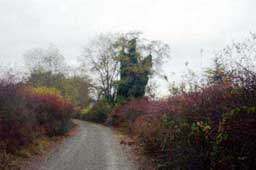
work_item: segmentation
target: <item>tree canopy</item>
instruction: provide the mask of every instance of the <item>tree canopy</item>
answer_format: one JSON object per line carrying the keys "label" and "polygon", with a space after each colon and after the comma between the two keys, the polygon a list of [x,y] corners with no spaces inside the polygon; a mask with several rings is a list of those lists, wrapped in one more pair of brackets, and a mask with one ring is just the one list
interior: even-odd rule
{"label": "tree canopy", "polygon": [[169,57],[169,46],[161,41],[151,41],[141,38],[141,34],[136,32],[131,32],[124,34],[104,34],[100,35],[94,39],[86,46],[82,60],[84,65],[90,67],[90,71],[94,78],[94,85],[99,98],[105,98],[112,103],[120,99],[127,99],[131,97],[143,97],[146,92],[146,88],[148,84],[149,80],[152,75],[161,75],[158,71],[165,58]]}

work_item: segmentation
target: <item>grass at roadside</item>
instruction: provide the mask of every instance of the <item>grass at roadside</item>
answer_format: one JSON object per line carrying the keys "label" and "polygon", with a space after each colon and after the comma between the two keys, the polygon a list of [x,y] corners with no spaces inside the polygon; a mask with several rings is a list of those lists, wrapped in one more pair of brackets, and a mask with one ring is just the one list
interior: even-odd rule
{"label": "grass at roadside", "polygon": [[128,126],[125,124],[123,124],[119,127],[113,128],[113,130],[117,139],[123,147],[129,147],[129,149],[131,152],[131,159],[136,162],[139,166],[139,170],[155,170],[155,165],[154,165],[152,160],[144,153],[142,148],[138,142],[136,142],[135,137],[130,135]]}
{"label": "grass at roadside", "polygon": [[74,124],[73,123],[72,127],[65,135],[61,136],[50,137],[46,136],[42,136],[34,140],[32,144],[23,147],[18,150],[17,150],[15,154],[3,154],[3,155],[5,159],[1,159],[6,161],[2,162],[1,161],[0,169],[3,170],[20,170],[27,169],[31,163],[32,161],[43,158],[44,156],[60,144],[65,137],[67,137],[72,136],[76,134],[78,130],[78,126]]}
{"label": "grass at roadside", "polygon": [[62,136],[48,137],[43,137],[39,139],[32,145],[23,149],[28,155],[28,157],[21,155],[21,156],[17,158],[17,165],[21,165],[19,166],[22,170],[25,169],[30,169],[28,168],[33,161],[39,160],[44,158],[44,156],[55,148],[58,147],[63,140],[64,138],[69,137],[75,135],[78,131],[78,127],[77,125],[73,123],[71,128],[66,134]]}
{"label": "grass at roadside", "polygon": [[17,150],[15,154],[6,154],[8,153],[3,154],[3,157],[6,159],[1,159],[5,161],[1,163],[1,169],[6,170],[11,170],[9,169],[17,170],[21,168],[21,166],[33,158],[35,155],[42,154],[50,144],[52,139],[51,139],[48,137],[41,137],[39,138],[38,138],[31,144],[27,146],[23,147],[18,150]]}

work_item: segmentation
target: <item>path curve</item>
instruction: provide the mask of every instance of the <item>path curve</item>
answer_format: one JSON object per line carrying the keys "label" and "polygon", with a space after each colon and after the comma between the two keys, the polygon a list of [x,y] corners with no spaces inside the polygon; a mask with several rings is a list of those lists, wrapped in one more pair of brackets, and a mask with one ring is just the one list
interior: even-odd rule
{"label": "path curve", "polygon": [[32,163],[28,170],[39,170],[136,170],[138,169],[135,163],[129,159],[130,156],[126,149],[122,148],[111,129],[103,126],[87,122],[76,120],[73,121],[79,126],[79,131],[75,136],[65,138],[63,142],[58,147],[48,154],[42,160]]}

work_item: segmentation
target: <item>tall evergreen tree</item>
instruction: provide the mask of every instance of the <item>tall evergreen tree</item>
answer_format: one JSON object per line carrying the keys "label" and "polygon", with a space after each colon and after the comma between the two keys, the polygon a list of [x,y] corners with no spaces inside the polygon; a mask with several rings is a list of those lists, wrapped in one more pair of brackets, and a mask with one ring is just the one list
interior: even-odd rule
{"label": "tall evergreen tree", "polygon": [[[130,97],[142,97],[151,87],[147,86],[150,77],[154,75],[161,78],[164,77],[161,72],[160,69],[164,59],[169,57],[169,46],[161,41],[148,41],[150,40],[140,38],[140,33],[134,32],[122,34],[104,34],[97,37],[91,41],[85,49],[82,61],[82,65],[90,68],[89,70],[93,76],[93,81],[92,83],[98,99],[106,99],[109,103],[113,104],[121,98],[126,99]],[[152,68],[152,58],[154,58],[154,68]],[[151,54],[147,56],[144,54]]]}
{"label": "tall evergreen tree", "polygon": [[125,98],[134,97],[138,98],[139,97],[143,97],[145,94],[146,85],[147,85],[151,72],[152,64],[152,56],[150,55],[146,57],[142,57],[140,52],[138,52],[136,46],[137,46],[137,42],[136,37],[128,42],[128,47],[127,52],[125,52],[125,48],[123,46],[120,52],[120,80],[117,93],[118,97]]}

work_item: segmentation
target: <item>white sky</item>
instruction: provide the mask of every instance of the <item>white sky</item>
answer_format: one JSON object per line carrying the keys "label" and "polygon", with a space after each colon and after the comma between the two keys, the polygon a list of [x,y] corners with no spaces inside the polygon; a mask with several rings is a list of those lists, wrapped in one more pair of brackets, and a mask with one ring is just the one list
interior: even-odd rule
{"label": "white sky", "polygon": [[82,49],[86,42],[96,34],[101,32],[130,31],[136,30],[144,32],[144,36],[150,39],[163,40],[170,45],[172,52],[172,59],[165,66],[166,75],[169,75],[171,80],[180,78],[178,76],[171,78],[171,72],[182,73],[185,69],[184,63],[188,60],[190,68],[197,70],[201,69],[209,64],[209,57],[200,54],[201,48],[208,52],[219,49],[223,47],[234,40],[240,40],[245,39],[250,31],[256,32],[256,0],[0,0],[0,59],[1,65],[15,66],[22,65],[23,61],[22,56],[27,49],[38,47],[46,47],[51,43],[55,44],[70,62],[74,61],[76,56],[81,55]]}

